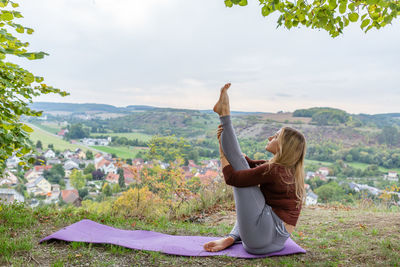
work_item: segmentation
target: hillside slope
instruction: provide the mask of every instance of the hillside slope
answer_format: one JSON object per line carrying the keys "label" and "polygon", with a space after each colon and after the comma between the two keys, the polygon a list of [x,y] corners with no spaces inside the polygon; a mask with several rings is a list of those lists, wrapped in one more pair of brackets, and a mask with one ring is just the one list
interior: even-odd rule
{"label": "hillside slope", "polygon": [[234,211],[230,209],[214,209],[210,211],[205,211],[184,221],[169,221],[164,218],[151,221],[140,220],[136,218],[124,218],[92,213],[76,208],[69,207],[58,210],[47,207],[33,211],[22,206],[3,206],[0,215],[0,265],[31,266],[44,265],[51,266],[104,266],[108,265],[129,266],[135,265],[150,266],[271,266],[398,266],[400,262],[400,239],[400,212],[378,211],[373,206],[367,209],[361,207],[353,208],[341,206],[310,206],[303,209],[295,231],[291,234],[293,240],[307,250],[306,254],[248,260],[225,257],[180,257],[167,255],[156,252],[137,251],[111,245],[56,242],[38,244],[39,240],[63,227],[86,218],[105,224],[129,230],[136,229],[152,230],[170,234],[221,236],[225,235],[233,225],[235,217]]}

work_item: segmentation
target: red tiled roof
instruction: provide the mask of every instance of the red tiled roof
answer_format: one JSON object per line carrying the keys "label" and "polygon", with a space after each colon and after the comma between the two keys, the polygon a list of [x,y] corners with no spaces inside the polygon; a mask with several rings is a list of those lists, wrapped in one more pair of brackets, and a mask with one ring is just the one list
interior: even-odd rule
{"label": "red tiled roof", "polygon": [[41,172],[45,170],[48,170],[52,168],[52,165],[41,165],[39,166],[34,166],[34,170],[37,172]]}
{"label": "red tiled roof", "polygon": [[103,166],[104,165],[109,166],[107,165],[111,164],[111,162],[105,159],[103,159],[97,164],[97,168],[99,168]]}
{"label": "red tiled roof", "polygon": [[61,193],[62,198],[64,202],[68,203],[72,203],[76,201],[75,200],[79,198],[79,195],[78,190],[74,189],[70,189],[72,190],[62,190]]}
{"label": "red tiled roof", "polygon": [[118,174],[110,173],[112,172],[108,173],[107,177],[106,178],[107,181],[114,183],[118,183],[119,177],[119,175]]}

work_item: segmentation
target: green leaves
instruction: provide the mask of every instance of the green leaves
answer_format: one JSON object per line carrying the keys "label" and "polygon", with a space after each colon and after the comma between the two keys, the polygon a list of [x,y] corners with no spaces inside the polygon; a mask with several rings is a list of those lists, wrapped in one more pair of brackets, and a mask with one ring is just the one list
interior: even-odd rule
{"label": "green leaves", "polygon": [[[265,17],[276,11],[280,13],[277,22],[278,27],[283,25],[288,29],[302,25],[315,29],[325,29],[333,38],[343,33],[343,29],[351,23],[356,23],[360,20],[360,28],[366,32],[373,28],[379,29],[390,23],[400,15],[400,1],[394,0],[359,0],[350,2],[347,0],[317,0],[309,1],[299,0],[294,2],[283,0],[259,0],[261,7],[261,14]],[[234,5],[247,5],[247,1],[239,0],[225,0],[225,5],[231,7]]]}
{"label": "green leaves", "polygon": [[366,19],[362,22],[361,27],[362,29],[366,27],[370,22],[370,19]]}
{"label": "green leaves", "polygon": [[329,8],[332,10],[336,8],[337,6],[336,0],[329,0]]}
{"label": "green leaves", "polygon": [[33,132],[33,129],[28,126],[29,125],[23,124],[21,128],[23,130],[26,132],[30,133]]}
{"label": "green leaves", "polygon": [[33,97],[49,93],[55,93],[64,96],[68,93],[44,84],[42,77],[36,77],[30,72],[9,61],[5,61],[9,55],[27,58],[33,60],[43,58],[47,54],[43,52],[31,52],[27,50],[29,43],[21,41],[7,30],[13,29],[20,34],[32,34],[34,30],[13,22],[15,18],[22,18],[21,13],[13,10],[5,10],[5,8],[16,8],[19,4],[4,0],[0,0],[0,104],[0,178],[5,168],[7,158],[14,154],[21,158],[20,165],[26,167],[34,162],[34,159],[25,155],[34,151],[32,144],[29,140],[29,133],[33,132],[30,127],[20,122],[20,116],[40,116],[42,113],[29,109],[28,104],[32,101]]}
{"label": "green leaves", "polygon": [[225,6],[230,7],[234,6],[233,5],[232,1],[230,0],[225,0]]}
{"label": "green leaves", "polygon": [[5,11],[6,12],[2,11],[2,14],[0,16],[1,20],[8,21],[10,21],[14,19],[14,17],[12,13]]}
{"label": "green leaves", "polygon": [[357,21],[359,17],[358,13],[351,13],[348,15],[348,19],[352,22],[356,22]]}
{"label": "green leaves", "polygon": [[225,6],[230,7],[234,6],[233,5],[233,4],[241,6],[246,6],[248,4],[247,0],[226,0],[224,1],[225,5]]}
{"label": "green leaves", "polygon": [[345,1],[341,1],[339,7],[339,11],[342,15],[343,14],[346,12],[347,4],[347,0]]}

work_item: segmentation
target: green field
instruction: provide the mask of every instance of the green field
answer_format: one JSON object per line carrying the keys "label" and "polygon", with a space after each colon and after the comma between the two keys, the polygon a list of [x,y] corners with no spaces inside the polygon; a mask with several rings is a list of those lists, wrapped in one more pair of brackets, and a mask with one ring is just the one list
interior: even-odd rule
{"label": "green field", "polygon": [[53,123],[49,124],[50,123],[35,123],[32,125],[34,125],[39,128],[45,131],[55,134],[56,134],[62,129],[57,124]]}
{"label": "green field", "polygon": [[[345,162],[345,163],[354,168],[362,169],[363,170],[367,168],[370,164],[357,162]],[[318,164],[322,166],[328,166],[334,162],[329,162],[313,160],[307,160],[309,159],[305,160],[305,163]],[[389,171],[395,171],[399,173],[400,173],[400,168],[386,168],[379,166],[379,170],[384,173],[386,173]]]}
{"label": "green field", "polygon": [[122,146],[90,146],[93,148],[100,151],[108,153],[118,155],[116,156],[125,159],[131,158],[135,158],[137,153],[141,150],[145,150],[144,149],[135,147],[134,148],[130,148]]}
{"label": "green field", "polygon": [[53,144],[55,149],[63,151],[67,149],[74,150],[77,148],[81,148],[85,151],[89,149],[85,147],[84,146],[76,144],[71,144],[68,142],[60,138],[33,125],[29,125],[33,130],[34,128],[34,132],[31,133],[30,138],[34,143],[35,145],[38,140],[42,141],[43,149],[46,149],[48,146],[48,144]]}
{"label": "green field", "polygon": [[135,132],[130,132],[132,133],[91,133],[91,136],[95,136],[93,137],[104,135],[113,137],[114,136],[121,137],[125,137],[131,140],[137,139],[140,141],[144,141],[146,142],[150,140],[152,136],[147,134]]}

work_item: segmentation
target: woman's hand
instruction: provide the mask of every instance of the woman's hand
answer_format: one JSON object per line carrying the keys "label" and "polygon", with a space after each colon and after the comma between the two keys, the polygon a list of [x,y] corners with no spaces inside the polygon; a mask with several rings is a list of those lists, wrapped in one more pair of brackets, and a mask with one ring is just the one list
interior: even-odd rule
{"label": "woman's hand", "polygon": [[217,131],[217,137],[220,142],[220,140],[223,129],[222,125],[219,125]]}
{"label": "woman's hand", "polygon": [[229,165],[229,163],[224,154],[222,147],[221,140],[221,136],[223,129],[222,125],[219,125],[217,131],[217,136],[219,143],[219,147],[220,157],[222,168],[223,168],[228,165]]}

